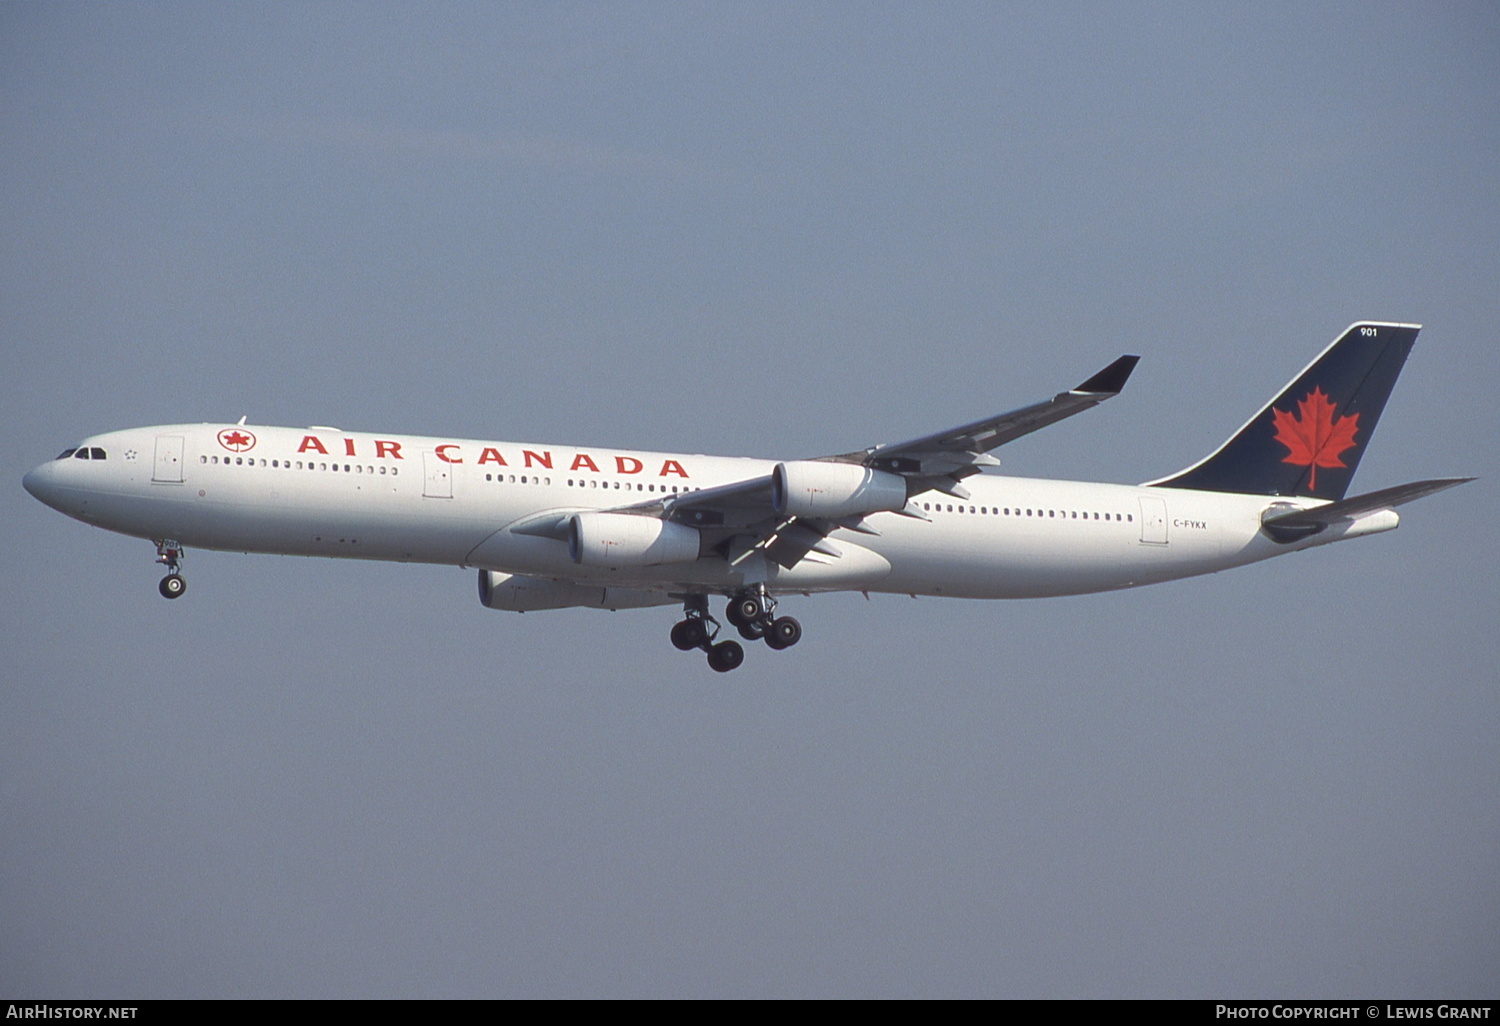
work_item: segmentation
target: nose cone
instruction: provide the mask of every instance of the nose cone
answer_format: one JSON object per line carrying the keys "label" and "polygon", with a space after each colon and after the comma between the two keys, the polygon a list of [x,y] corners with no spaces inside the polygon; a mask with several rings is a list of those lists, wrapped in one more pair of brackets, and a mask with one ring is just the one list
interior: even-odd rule
{"label": "nose cone", "polygon": [[38,500],[54,508],[58,508],[60,499],[56,470],[54,464],[58,461],[52,461],[35,468],[23,476],[23,487]]}

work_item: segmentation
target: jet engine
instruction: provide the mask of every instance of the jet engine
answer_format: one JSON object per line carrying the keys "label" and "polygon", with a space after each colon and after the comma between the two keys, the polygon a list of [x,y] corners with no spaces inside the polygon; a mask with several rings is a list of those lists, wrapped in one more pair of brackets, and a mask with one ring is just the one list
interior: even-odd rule
{"label": "jet engine", "polygon": [[808,461],[778,463],[772,475],[772,505],[780,515],[834,518],[903,509],[908,500],[906,482],[901,476],[855,464]]}
{"label": "jet engine", "polygon": [[662,593],[552,580],[480,569],[478,579],[480,601],[485,607],[498,610],[522,612],[575,607],[618,609],[677,604],[679,600]]}
{"label": "jet engine", "polygon": [[586,512],[573,515],[568,522],[569,553],[574,562],[584,565],[612,568],[641,567],[677,562],[691,562],[698,558],[700,550],[700,534],[695,528],[663,520],[654,516],[599,512]]}

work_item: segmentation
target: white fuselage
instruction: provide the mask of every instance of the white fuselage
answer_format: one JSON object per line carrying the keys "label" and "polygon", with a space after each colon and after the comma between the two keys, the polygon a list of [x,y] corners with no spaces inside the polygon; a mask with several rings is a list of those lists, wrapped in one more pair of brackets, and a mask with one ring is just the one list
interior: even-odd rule
{"label": "white fuselage", "polygon": [[[576,564],[566,542],[513,530],[540,515],[614,508],[769,474],[775,461],[299,428],[201,424],[151,427],[100,434],[82,442],[104,459],[56,459],[27,474],[26,487],[50,506],[89,524],[150,540],[171,539],[191,548],[447,564],[657,593],[728,592],[744,583],[740,571],[718,553],[664,565],[613,569]],[[774,591],[858,590],[978,598],[1023,598],[1119,589],[1216,571],[1333,540],[1396,526],[1393,512],[1332,529],[1293,544],[1278,544],[1260,531],[1261,515],[1275,502],[1313,507],[1311,500],[977,474],[963,482],[971,497],[963,501],[931,490],[909,500],[906,513],[871,513],[863,522],[874,534],[839,529],[828,537],[838,556],[813,552],[790,570],[771,564],[764,583]]]}

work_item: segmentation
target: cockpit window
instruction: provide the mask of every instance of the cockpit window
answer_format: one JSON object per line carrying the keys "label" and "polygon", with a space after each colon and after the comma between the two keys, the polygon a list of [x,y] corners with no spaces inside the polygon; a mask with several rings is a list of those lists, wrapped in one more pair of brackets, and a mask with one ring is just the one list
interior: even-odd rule
{"label": "cockpit window", "polygon": [[90,458],[93,460],[102,460],[106,459],[106,454],[104,449],[99,447],[90,447]]}
{"label": "cockpit window", "polygon": [[88,449],[81,447],[74,452],[73,458],[86,460],[90,458]]}
{"label": "cockpit window", "polygon": [[71,457],[77,450],[70,448],[63,451],[56,459],[65,459]]}

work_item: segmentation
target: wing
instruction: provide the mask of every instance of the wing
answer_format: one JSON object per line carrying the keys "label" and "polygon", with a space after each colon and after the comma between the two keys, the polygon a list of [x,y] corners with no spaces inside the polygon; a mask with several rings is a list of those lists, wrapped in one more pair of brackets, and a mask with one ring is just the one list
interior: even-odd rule
{"label": "wing", "polygon": [[861,463],[872,468],[907,476],[913,494],[933,489],[965,499],[969,495],[959,482],[986,466],[997,466],[999,461],[987,453],[992,449],[1093,407],[1121,392],[1140,357],[1126,354],[1073,389],[1058,394],[1051,399],[946,431],[903,442],[878,445],[862,451],[826,458],[834,461]]}
{"label": "wing", "polygon": [[[824,563],[840,558],[839,548],[827,538],[838,528],[871,535],[879,533],[859,514],[834,517],[787,516],[777,513],[773,500],[773,473],[602,511],[663,518],[699,529],[708,545],[736,566],[760,554],[789,569],[805,559]],[[812,462],[855,464],[905,478],[908,497],[934,489],[963,499],[970,495],[960,482],[986,466],[999,465],[989,450],[1095,406],[1120,392],[1140,357],[1124,355],[1075,388],[1045,401],[911,441],[879,445],[856,452],[818,458]],[[545,514],[511,529],[519,533],[567,539],[569,514]],[[924,515],[908,508],[886,511],[921,519]]]}

